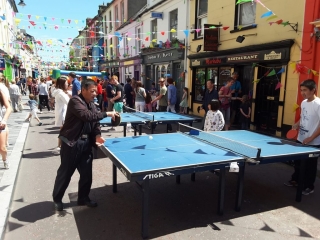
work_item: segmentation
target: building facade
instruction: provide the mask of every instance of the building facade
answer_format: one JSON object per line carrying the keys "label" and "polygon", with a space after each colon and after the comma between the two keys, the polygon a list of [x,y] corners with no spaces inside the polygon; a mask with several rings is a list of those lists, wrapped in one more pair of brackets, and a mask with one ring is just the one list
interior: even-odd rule
{"label": "building facade", "polygon": [[188,16],[187,12],[189,1],[178,0],[166,1],[161,0],[153,1],[148,0],[148,9],[141,15],[141,31],[140,35],[141,43],[142,73],[143,79],[146,89],[150,89],[153,82],[158,84],[158,80],[162,77],[166,78],[169,77],[173,78],[178,91],[177,94],[179,100],[182,95],[183,89],[186,85],[185,81],[186,65],[185,57],[187,37],[183,30],[188,28],[187,20]]}
{"label": "building facade", "polygon": [[[218,1],[197,0],[190,2],[190,25],[192,25],[188,57],[190,74],[188,80],[190,90],[190,106],[193,114],[202,115],[194,110],[202,104],[202,100],[206,87],[206,80],[214,79],[217,90],[223,86],[227,78],[235,71],[239,73],[239,80],[241,84],[242,93],[250,97],[252,104],[251,129],[267,133],[280,135],[290,129],[295,117],[292,109],[296,102],[297,96],[299,91],[297,87],[299,76],[289,66],[301,59],[302,34],[304,15],[305,1],[300,1],[290,6],[290,11],[287,11],[287,1],[268,0],[268,9],[257,1],[243,2],[237,5],[235,0]],[[238,120],[235,115],[234,121]]]}

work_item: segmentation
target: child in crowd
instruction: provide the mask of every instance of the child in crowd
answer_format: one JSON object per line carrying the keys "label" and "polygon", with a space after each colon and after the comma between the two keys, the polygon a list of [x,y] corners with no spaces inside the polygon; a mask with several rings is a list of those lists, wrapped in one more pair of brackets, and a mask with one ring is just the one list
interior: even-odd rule
{"label": "child in crowd", "polygon": [[26,120],[24,121],[29,122],[32,117],[33,117],[39,122],[38,126],[41,126],[42,124],[42,123],[38,117],[37,114],[37,108],[38,104],[36,100],[35,102],[35,96],[32,94],[29,95],[29,99],[28,102],[24,105],[28,105],[30,107],[30,111],[29,115],[26,119]]}
{"label": "child in crowd", "polygon": [[182,101],[181,99],[180,106],[180,113],[185,114],[187,114],[188,102],[188,88],[186,87],[184,87],[183,92]]}
{"label": "child in crowd", "polygon": [[209,109],[206,115],[204,127],[204,131],[221,131],[224,127],[225,123],[223,115],[221,111],[219,110],[220,104],[219,100],[215,99],[213,99],[208,105],[208,109]]}
{"label": "child in crowd", "polygon": [[145,107],[147,112],[152,112],[153,108],[152,110],[152,105],[151,100],[152,102],[152,97],[150,92],[147,92],[146,94],[145,103],[146,103]]}
{"label": "child in crowd", "polygon": [[240,106],[241,118],[241,129],[243,130],[247,130],[249,125],[249,122],[251,114],[251,109],[250,104],[248,100],[248,95],[243,95],[241,99],[242,103]]}

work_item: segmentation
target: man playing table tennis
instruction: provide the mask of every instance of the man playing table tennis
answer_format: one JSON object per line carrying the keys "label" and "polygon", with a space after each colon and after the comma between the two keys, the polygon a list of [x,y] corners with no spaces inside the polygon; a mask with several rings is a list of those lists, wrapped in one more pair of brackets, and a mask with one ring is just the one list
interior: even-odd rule
{"label": "man playing table tennis", "polygon": [[[317,87],[315,81],[311,79],[307,79],[300,84],[300,91],[304,99],[301,104],[301,111],[300,120],[295,123],[292,127],[294,129],[299,129],[299,132],[297,141],[301,143],[306,145],[310,145],[314,147],[320,147],[320,99],[315,95]],[[318,157],[314,157],[306,159],[306,165],[304,174],[303,185],[303,195],[308,195],[314,192],[314,183],[316,178],[317,168],[317,161]],[[296,160],[294,164],[295,171],[292,176],[291,180],[284,185],[288,186],[296,186],[298,185],[300,165],[301,165],[301,160]]]}
{"label": "man playing table tennis", "polygon": [[100,120],[108,116],[114,118],[119,114],[115,112],[102,112],[98,111],[93,102],[93,101],[97,94],[97,83],[92,80],[81,81],[81,93],[77,96],[73,96],[68,103],[65,121],[59,136],[62,142],[60,154],[61,160],[61,164],[57,172],[53,193],[53,200],[57,211],[62,211],[63,207],[62,198],[69,184],[75,169],[78,169],[80,175],[77,205],[85,205],[89,207],[96,207],[97,203],[89,199],[89,197],[92,181],[92,147],[95,145],[99,145],[103,144],[105,140],[101,135],[101,131],[99,121]]}

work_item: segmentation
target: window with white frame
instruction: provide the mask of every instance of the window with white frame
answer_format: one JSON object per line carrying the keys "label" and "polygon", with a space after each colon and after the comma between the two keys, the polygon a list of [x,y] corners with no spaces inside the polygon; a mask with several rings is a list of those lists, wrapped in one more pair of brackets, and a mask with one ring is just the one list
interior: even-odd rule
{"label": "window with white frame", "polygon": [[116,5],[115,8],[115,27],[117,28],[119,25],[119,18],[118,5]]}
{"label": "window with white frame", "polygon": [[141,50],[141,30],[140,28],[136,28],[136,54],[138,54]]}
{"label": "window with white frame", "polygon": [[109,32],[112,31],[112,13],[113,12],[109,11]]}
{"label": "window with white frame", "polygon": [[[173,29],[177,30],[178,28],[178,9],[171,11],[169,15],[170,15],[170,21],[169,32],[172,28]],[[176,38],[177,38],[177,32],[170,32],[170,41],[171,41]]]}
{"label": "window with white frame", "polygon": [[123,40],[124,38],[124,53],[129,54],[129,49],[128,40],[128,36],[129,35],[125,34]]}
{"label": "window with white frame", "polygon": [[153,39],[157,39],[157,19],[153,19],[151,22],[151,39],[152,37],[151,42]]}
{"label": "window with white frame", "polygon": [[122,22],[123,23],[125,18],[124,13],[125,12],[124,10],[125,6],[124,8],[124,2],[123,0],[120,4],[121,10],[120,8],[121,13],[121,17],[120,22],[121,20],[120,26]]}
{"label": "window with white frame", "polygon": [[110,45],[112,45],[112,47],[110,47],[110,57],[113,58],[114,57],[113,54],[114,56],[113,46],[114,48],[113,44],[113,40],[114,39],[110,38]]}
{"label": "window with white frame", "polygon": [[196,29],[200,29],[197,31],[196,32],[196,37],[203,37],[204,29],[204,24],[208,23],[207,22],[208,3],[208,0],[198,0],[197,3],[197,18]]}
{"label": "window with white frame", "polygon": [[246,2],[237,4],[238,17],[237,22],[237,26],[241,26],[240,25],[243,27],[251,25],[255,23],[256,13],[256,2],[254,1],[250,2]]}

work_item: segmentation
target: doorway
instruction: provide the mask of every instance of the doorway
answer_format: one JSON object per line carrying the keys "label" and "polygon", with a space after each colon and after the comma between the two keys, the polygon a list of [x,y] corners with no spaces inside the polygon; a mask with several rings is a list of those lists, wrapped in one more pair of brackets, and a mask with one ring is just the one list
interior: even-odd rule
{"label": "doorway", "polygon": [[266,76],[270,70],[268,69],[274,69],[277,73],[282,67],[272,67],[259,67],[258,72],[258,79],[261,79],[257,84],[256,95],[255,104],[256,102],[255,113],[255,118],[256,130],[265,133],[275,135],[277,130],[278,110],[279,104],[280,88],[277,88],[277,85],[281,78],[281,74],[276,74],[272,76]]}

